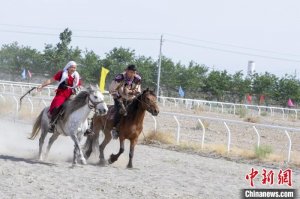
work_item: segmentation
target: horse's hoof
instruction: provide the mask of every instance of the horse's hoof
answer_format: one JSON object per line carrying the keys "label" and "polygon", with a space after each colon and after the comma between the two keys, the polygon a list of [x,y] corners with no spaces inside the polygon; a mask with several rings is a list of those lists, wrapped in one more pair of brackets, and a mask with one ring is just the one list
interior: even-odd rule
{"label": "horse's hoof", "polygon": [[131,165],[127,165],[127,169],[133,169],[133,166]]}
{"label": "horse's hoof", "polygon": [[115,162],[117,160],[113,160],[115,159],[111,157],[108,159],[108,163],[111,164]]}
{"label": "horse's hoof", "polygon": [[88,159],[90,156],[92,151],[87,151],[83,153],[85,159]]}
{"label": "horse's hoof", "polygon": [[82,165],[86,165],[87,163],[85,159],[82,159],[81,161]]}
{"label": "horse's hoof", "polygon": [[84,132],[84,136],[90,136],[91,137],[95,135],[95,133],[91,130],[93,129],[87,129],[85,133]]}
{"label": "horse's hoof", "polygon": [[[100,166],[105,166],[109,163],[105,160],[100,160],[99,163]],[[111,163],[110,162],[110,164],[111,164]]]}
{"label": "horse's hoof", "polygon": [[112,130],[112,134],[111,132],[112,136],[112,138],[115,140],[119,138],[119,132],[115,131],[117,130]]}
{"label": "horse's hoof", "polygon": [[117,156],[118,157],[119,156],[112,154],[111,154],[109,159],[108,162],[110,164],[111,164],[118,160]]}

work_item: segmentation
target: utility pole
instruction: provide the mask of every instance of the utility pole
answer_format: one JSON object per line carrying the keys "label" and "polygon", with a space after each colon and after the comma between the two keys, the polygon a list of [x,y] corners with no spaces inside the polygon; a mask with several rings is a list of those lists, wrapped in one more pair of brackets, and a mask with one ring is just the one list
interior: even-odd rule
{"label": "utility pole", "polygon": [[157,89],[156,93],[157,92],[156,94],[157,98],[160,94],[160,81],[161,69],[161,65],[162,51],[163,35],[161,35],[160,44],[160,50],[158,64],[158,69],[157,84]]}

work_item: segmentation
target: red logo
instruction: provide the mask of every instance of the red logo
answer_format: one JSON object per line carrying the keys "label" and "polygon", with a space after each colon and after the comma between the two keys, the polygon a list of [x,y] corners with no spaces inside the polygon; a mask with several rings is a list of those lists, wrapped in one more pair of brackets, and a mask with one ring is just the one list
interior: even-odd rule
{"label": "red logo", "polygon": [[265,184],[264,185],[268,183],[271,185],[273,185],[274,181],[274,174],[273,170],[270,170],[267,174],[267,170],[265,169],[263,169],[263,175],[262,173],[263,178],[261,182],[263,183],[261,184]]}
{"label": "red logo", "polygon": [[[277,176],[277,184],[279,185],[283,185],[285,184],[291,187],[292,185],[292,169],[287,169],[283,171],[281,168]],[[271,170],[262,169],[262,172],[261,177],[262,175],[261,184],[264,185],[272,185],[274,184],[275,176],[274,178],[275,174],[274,172],[271,168]],[[252,168],[250,173],[246,175],[246,180],[249,181],[250,181],[250,186],[253,187],[254,187],[254,183],[253,181],[257,176],[259,172],[253,168]]]}
{"label": "red logo", "polygon": [[247,175],[246,174],[246,179],[249,180],[250,180],[250,184],[253,188],[254,185],[253,180],[258,174],[258,171],[253,169],[252,167],[251,173]]}
{"label": "red logo", "polygon": [[292,186],[292,171],[291,169],[287,169],[284,171],[283,172],[281,168],[278,174],[278,184],[287,184],[288,186]]}

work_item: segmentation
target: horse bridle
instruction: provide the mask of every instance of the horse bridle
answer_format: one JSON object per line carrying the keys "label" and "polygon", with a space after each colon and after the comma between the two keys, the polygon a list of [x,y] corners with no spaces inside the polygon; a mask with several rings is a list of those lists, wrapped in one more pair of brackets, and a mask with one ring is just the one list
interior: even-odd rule
{"label": "horse bridle", "polygon": [[[145,104],[147,108],[145,109],[150,112],[151,112],[151,108],[150,110],[151,106],[143,100],[142,99],[138,99],[139,95],[138,97],[135,98],[140,102]],[[142,97],[142,93],[140,96]],[[155,101],[154,103],[156,103]]]}
{"label": "horse bridle", "polygon": [[90,95],[88,97],[88,107],[91,109],[96,109],[97,105],[101,103],[104,103],[104,100],[98,101],[100,102],[95,102],[91,100]]}

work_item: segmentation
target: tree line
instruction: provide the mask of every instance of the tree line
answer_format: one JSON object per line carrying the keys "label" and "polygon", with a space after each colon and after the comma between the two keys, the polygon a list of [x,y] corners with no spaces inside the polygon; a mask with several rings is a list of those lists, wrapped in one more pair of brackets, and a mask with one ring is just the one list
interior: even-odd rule
{"label": "tree line", "polygon": [[[286,75],[282,77],[278,77],[273,74],[266,72],[263,74],[256,73],[251,76],[245,76],[241,70],[231,75],[226,71],[210,70],[206,65],[197,63],[192,61],[187,65],[179,63],[175,63],[169,58],[163,56],[161,63],[161,88],[160,93],[164,96],[179,97],[178,90],[180,85],[185,93],[185,98],[203,99],[239,103],[245,102],[245,95],[255,96],[253,103],[259,103],[260,95],[264,97],[264,104],[268,104],[286,106],[289,98],[298,103],[300,100],[300,83],[295,75]],[[96,84],[99,82],[101,65],[110,71],[106,79],[107,87],[115,75],[123,71],[128,64],[136,64],[139,72],[143,80],[143,87],[156,88],[156,84],[158,71],[157,64],[158,60],[144,56],[137,56],[133,49],[120,47],[116,47],[101,57],[91,50],[84,50],[71,46],[72,36],[72,31],[66,28],[59,36],[60,41],[56,45],[50,44],[46,44],[42,52],[27,46],[20,45],[16,42],[3,45],[0,50],[0,70],[11,74],[15,77],[19,76],[24,68],[31,71],[35,75],[42,75],[47,74],[51,76],[63,68],[66,63],[70,60],[75,60],[78,64],[78,70],[82,77],[84,83],[91,83]]]}

